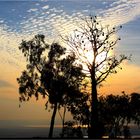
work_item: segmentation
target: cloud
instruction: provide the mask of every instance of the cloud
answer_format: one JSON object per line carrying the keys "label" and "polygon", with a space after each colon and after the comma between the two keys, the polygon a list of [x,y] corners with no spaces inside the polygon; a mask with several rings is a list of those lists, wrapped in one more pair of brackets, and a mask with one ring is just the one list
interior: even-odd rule
{"label": "cloud", "polygon": [[124,0],[120,0],[118,1],[113,3],[110,5],[114,7],[111,7],[106,10],[101,11],[100,14],[103,15],[105,21],[110,23],[113,25],[117,25],[124,24],[136,19],[136,18],[140,16],[140,1],[138,0],[126,0],[128,1]]}
{"label": "cloud", "polygon": [[12,85],[8,82],[4,80],[0,80],[0,88],[5,87],[13,87],[13,85]]}
{"label": "cloud", "polygon": [[28,12],[31,13],[29,12],[34,12],[38,10],[39,9],[33,8],[35,9],[30,9],[26,11]]}
{"label": "cloud", "polygon": [[[5,59],[4,63],[10,63],[10,65],[14,64],[13,62],[21,66],[23,64],[21,60],[21,58],[23,58],[21,53],[18,49],[19,44],[20,44],[22,39],[28,40],[34,36],[36,34],[43,34],[46,36],[47,42],[48,42],[57,41],[60,34],[63,35],[69,33],[75,29],[79,19],[84,16],[89,14],[92,10],[95,11],[95,8],[90,8],[90,12],[88,7],[89,3],[86,3],[85,8],[87,9],[82,9],[78,11],[77,12],[75,8],[69,12],[63,3],[61,7],[57,7],[57,3],[53,6],[49,7],[51,6],[45,2],[43,7],[42,5],[43,4],[38,2],[38,6],[39,10],[35,8],[32,8],[27,11],[30,12],[30,13],[26,19],[21,20],[18,24],[20,28],[20,32],[15,31],[17,30],[12,30],[10,26],[9,26],[5,23],[4,19],[0,19],[2,23],[1,25],[0,23],[0,48],[2,51],[0,52],[1,56],[0,60],[1,64]],[[107,9],[102,9],[98,14],[98,16],[102,19],[105,24],[118,25],[127,23],[135,19],[139,16],[140,16],[140,1],[138,0],[129,0],[125,1],[123,0],[119,0],[111,3],[113,4]],[[93,5],[97,3],[94,3],[90,2],[91,6],[89,7],[96,7]],[[6,55],[3,54],[5,53]]]}
{"label": "cloud", "polygon": [[[73,30],[74,28],[73,23],[74,25],[74,21],[81,17],[86,16],[83,14],[87,14],[90,13],[93,9],[95,12],[95,8],[88,10],[90,9],[82,9],[78,11],[71,10],[71,13],[68,13],[64,7],[61,7],[61,9],[55,5],[54,7],[50,8],[49,9],[50,5],[46,5],[42,7],[42,10],[41,10],[33,16],[27,20],[21,23],[23,28],[24,33],[30,33],[32,32],[33,34],[42,32],[44,34],[48,35],[52,34],[57,35],[55,34],[59,32],[59,34],[66,32],[69,30]],[[98,16],[106,23],[104,24],[111,24],[112,26],[116,25],[121,25],[129,22],[133,20],[139,16],[140,14],[140,1],[136,0],[130,1],[132,0],[119,0],[111,3],[109,8],[107,9],[103,9],[98,12]],[[47,12],[43,10],[47,8]],[[97,11],[100,9],[96,9]],[[93,3],[90,4],[93,5]]]}
{"label": "cloud", "polygon": [[16,31],[11,29],[9,26],[4,23],[2,24],[0,24],[0,69],[1,69],[6,66],[5,70],[7,67],[7,66],[17,69],[22,69],[25,63],[25,59],[22,54],[19,50],[18,47],[20,44],[23,38],[24,40],[29,39],[33,37],[26,34],[27,35],[25,35],[21,33],[17,33]]}
{"label": "cloud", "polygon": [[118,5],[124,3],[128,2],[126,1],[128,0],[118,0],[114,2],[109,5],[112,6]]}
{"label": "cloud", "polygon": [[49,7],[49,5],[45,5],[47,6],[42,7],[42,9],[48,9]]}
{"label": "cloud", "polygon": [[4,23],[4,20],[0,20],[0,24]]}

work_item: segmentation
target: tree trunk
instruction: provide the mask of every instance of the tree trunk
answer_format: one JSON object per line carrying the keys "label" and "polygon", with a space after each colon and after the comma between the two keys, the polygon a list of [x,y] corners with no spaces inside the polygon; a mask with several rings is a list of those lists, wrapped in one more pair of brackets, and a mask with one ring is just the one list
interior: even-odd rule
{"label": "tree trunk", "polygon": [[64,135],[64,131],[65,119],[66,110],[66,106],[64,106],[64,109],[62,121],[62,134],[61,136],[63,139]]}
{"label": "tree trunk", "polygon": [[53,134],[54,125],[56,113],[57,111],[57,103],[55,103],[53,113],[51,119],[51,121],[49,133],[49,138],[52,138]]}
{"label": "tree trunk", "polygon": [[92,98],[91,113],[91,121],[90,123],[91,125],[89,129],[88,134],[89,138],[96,138],[94,139],[99,138],[99,134],[100,136],[99,131],[100,128],[99,127],[98,112],[98,102],[97,93],[96,80],[94,75],[92,76],[91,77],[92,91],[91,96],[92,94]]}

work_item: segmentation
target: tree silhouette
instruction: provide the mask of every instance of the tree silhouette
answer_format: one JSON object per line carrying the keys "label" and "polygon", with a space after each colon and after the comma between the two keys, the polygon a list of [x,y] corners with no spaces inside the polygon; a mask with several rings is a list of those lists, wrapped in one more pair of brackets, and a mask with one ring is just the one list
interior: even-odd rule
{"label": "tree silhouette", "polygon": [[66,36],[61,38],[70,46],[70,49],[76,56],[79,60],[79,63],[83,64],[84,68],[83,70],[90,79],[91,83],[91,112],[91,119],[89,133],[89,138],[99,138],[99,130],[98,126],[99,122],[98,115],[98,101],[97,86],[98,86],[104,81],[105,81],[109,74],[113,73],[117,73],[118,68],[123,69],[119,66],[124,60],[129,59],[129,58],[124,55],[120,55],[119,59],[113,52],[113,50],[116,44],[120,39],[119,37],[114,37],[115,34],[116,36],[116,32],[122,27],[114,27],[112,28],[108,26],[103,26],[99,21],[98,23],[97,17],[90,16],[90,17],[83,19],[79,25],[74,31],[71,35]]}
{"label": "tree silhouette", "polygon": [[133,93],[129,96],[131,96],[130,107],[131,105],[131,111],[130,109],[131,115],[131,120],[133,120],[135,124],[136,123],[139,127],[140,123],[140,94],[138,93]]}
{"label": "tree silhouette", "polygon": [[68,111],[69,109],[72,115],[74,120],[78,123],[80,124],[78,125],[87,125],[89,126],[90,111],[89,107],[90,108],[89,104],[88,103],[89,99],[89,95],[87,95],[84,93],[83,92],[80,98],[73,99],[75,100],[72,102],[71,101],[67,103],[71,105],[68,105]]}
{"label": "tree silhouette", "polygon": [[131,114],[130,112],[131,108],[130,103],[130,97],[128,95],[124,94],[122,95],[109,95],[105,97],[100,97],[99,100],[100,120],[103,120],[101,121],[105,123],[104,124],[109,133],[111,133],[112,129],[114,132],[113,137],[116,138],[117,138],[117,135],[120,135],[121,131],[121,129],[125,126],[123,125],[128,125],[128,123],[130,123]]}
{"label": "tree silhouette", "polygon": [[63,99],[63,104],[60,105],[64,108],[63,113],[59,112],[60,118],[61,116],[63,126],[62,129],[61,137],[65,136],[64,135],[65,121],[65,115],[67,110],[70,111],[72,116],[73,116],[73,120],[75,121],[77,126],[82,125],[88,125],[89,127],[90,112],[89,97],[90,97],[88,93],[87,95],[88,82],[84,79],[81,84],[79,93],[75,93],[74,95],[70,96],[65,96]]}
{"label": "tree silhouette", "polygon": [[66,123],[65,121],[64,128],[64,137],[71,138],[83,138],[83,134],[80,126],[76,127],[75,126],[76,122],[74,121],[67,121]]}
{"label": "tree silhouette", "polygon": [[46,103],[46,109],[49,103],[50,103],[53,110],[50,126],[49,137],[51,138],[53,135],[54,122],[58,107],[62,106],[64,103],[64,99],[66,96],[70,98],[71,97],[75,97],[79,96],[80,92],[79,93],[80,87],[80,86],[84,77],[84,75],[82,72],[82,66],[78,64],[76,64],[75,59],[75,55],[72,54],[66,55],[65,54],[66,49],[58,44],[56,43],[49,45],[45,43],[45,36],[43,35],[36,35],[32,40],[28,41],[22,41],[22,42],[19,48],[27,59],[27,66],[26,64],[27,69],[23,71],[21,75],[17,80],[19,84],[19,91],[20,95],[19,99],[22,103],[22,101],[27,101],[33,96],[35,96],[37,100],[40,94],[41,95],[45,98],[45,96],[47,100]]}
{"label": "tree silhouette", "polygon": [[[75,95],[70,97],[68,96],[64,96],[63,101],[63,103],[59,106],[59,110],[58,111],[62,121],[62,131],[61,136],[63,139],[65,132],[64,133],[65,129],[65,119],[67,111],[72,111],[70,109],[73,105],[74,103],[75,105],[76,100],[80,100],[82,96],[83,95],[79,92],[78,94],[81,96],[78,97],[76,93]],[[62,113],[60,112],[60,108],[62,111],[62,107],[63,109]]]}
{"label": "tree silhouette", "polygon": [[140,94],[138,93],[131,93],[130,95],[126,95],[123,91],[123,94],[121,95],[109,95],[102,97],[104,96],[99,97],[99,114],[99,119],[103,122],[106,127],[106,130],[109,134],[113,128],[114,132],[114,138],[117,138],[117,135],[120,135],[122,132],[123,129],[125,131],[123,131],[126,135],[127,133],[126,137],[130,136],[128,124],[132,123],[132,122],[138,125],[139,127],[140,121],[140,107],[139,109],[140,103]]}

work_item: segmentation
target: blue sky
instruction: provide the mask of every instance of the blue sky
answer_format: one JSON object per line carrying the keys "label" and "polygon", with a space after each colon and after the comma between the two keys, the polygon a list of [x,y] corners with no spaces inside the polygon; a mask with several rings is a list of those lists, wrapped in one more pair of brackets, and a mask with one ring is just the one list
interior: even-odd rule
{"label": "blue sky", "polygon": [[[25,119],[27,120],[32,118],[26,115],[26,113],[30,114],[31,111],[34,114],[40,113],[38,115],[34,115],[34,119],[46,119],[47,113],[44,109],[43,103],[39,106],[40,102],[35,105],[35,102],[24,105],[24,109],[18,110],[18,86],[16,80],[19,76],[21,72],[25,67],[25,60],[22,55],[18,49],[19,43],[20,45],[22,39],[30,40],[35,34],[41,33],[45,35],[48,42],[59,41],[59,34],[66,34],[70,32],[75,28],[73,24],[78,18],[83,17],[89,15],[97,15],[101,20],[104,24],[108,24],[111,26],[117,26],[121,25],[124,27],[117,33],[122,39],[116,48],[116,52],[127,54],[127,55],[132,54],[132,62],[126,63],[125,71],[120,72],[120,76],[111,77],[111,81],[105,84],[104,90],[107,92],[118,91],[120,92],[125,89],[129,92],[135,91],[140,92],[140,77],[138,76],[140,71],[140,5],[140,0],[34,0],[30,0],[26,1],[22,0],[7,0],[0,0],[0,120],[8,120]],[[10,114],[11,110],[15,110],[16,113]],[[36,107],[37,111],[33,110],[32,105]],[[120,82],[116,82],[118,78],[122,78]],[[130,81],[126,84],[123,84],[127,81]],[[11,115],[11,119],[7,116]],[[134,86],[133,83],[138,83]],[[113,82],[115,85],[111,86]],[[6,110],[2,111],[4,107]],[[116,90],[115,88],[119,86]],[[107,86],[107,90],[105,89]]]}
{"label": "blue sky", "polygon": [[[138,10],[140,2],[137,0],[84,0],[80,1],[70,0],[58,0],[26,1],[17,1],[11,0],[9,1],[0,1],[0,28],[1,30],[0,35],[5,36],[9,35],[14,37],[16,35],[18,43],[21,41],[21,38],[29,38],[25,36],[31,35],[33,36],[34,34],[41,33],[45,34],[49,38],[56,38],[57,35],[63,33],[62,28],[62,24],[65,28],[64,33],[66,28],[70,27],[72,23],[71,21],[76,17],[82,17],[90,14],[99,16],[106,20],[108,24],[112,24],[112,26],[117,25],[123,25],[123,29],[120,31],[120,35],[122,38],[121,45],[123,45],[122,49],[126,49],[127,53],[129,51],[135,53],[134,55],[137,55],[136,60],[138,56],[138,52],[134,50],[139,49],[140,29],[139,22],[140,24],[140,10]],[[9,53],[10,50],[15,52],[16,47],[14,48],[9,48]],[[137,59],[134,63],[139,64],[140,63]],[[131,47],[132,45],[133,43],[133,47]]]}

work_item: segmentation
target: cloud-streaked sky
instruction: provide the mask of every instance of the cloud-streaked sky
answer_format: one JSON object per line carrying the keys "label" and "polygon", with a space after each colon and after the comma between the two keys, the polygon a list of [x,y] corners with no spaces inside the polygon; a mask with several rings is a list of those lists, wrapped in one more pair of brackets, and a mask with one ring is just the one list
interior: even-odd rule
{"label": "cloud-streaked sky", "polygon": [[[140,92],[140,79],[139,75],[140,71],[140,17],[140,0],[33,0],[26,1],[22,0],[18,1],[10,0],[6,1],[2,0],[4,1],[0,1],[0,120],[21,120],[42,119],[49,120],[50,113],[44,110],[44,101],[42,100],[38,102],[33,101],[29,103],[23,105],[21,109],[18,108],[18,86],[16,80],[19,76],[21,72],[25,67],[25,60],[21,53],[18,49],[19,43],[20,45],[22,39],[30,39],[36,34],[40,33],[46,35],[46,41],[50,42],[55,41],[59,41],[59,35],[67,34],[75,28],[73,23],[81,17],[89,15],[97,15],[104,24],[108,24],[111,26],[117,26],[122,25],[123,27],[118,33],[122,39],[119,43],[116,48],[116,53],[123,53],[127,55],[132,54],[132,62],[128,62],[123,65],[123,70],[116,75],[110,76],[108,80],[104,83],[104,87],[100,90],[101,94],[108,93],[120,93],[124,90],[129,93],[134,92]],[[37,114],[31,117],[32,114]]]}

